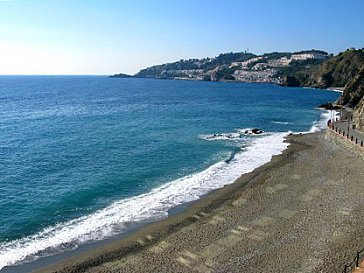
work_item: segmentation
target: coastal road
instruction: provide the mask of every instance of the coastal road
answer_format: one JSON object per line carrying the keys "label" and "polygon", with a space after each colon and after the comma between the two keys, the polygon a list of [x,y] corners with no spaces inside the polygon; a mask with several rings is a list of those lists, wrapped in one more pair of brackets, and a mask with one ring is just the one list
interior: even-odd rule
{"label": "coastal road", "polygon": [[349,138],[351,138],[352,135],[354,141],[357,139],[359,143],[362,141],[364,142],[364,133],[355,129],[352,128],[352,122],[344,121],[339,121],[334,123],[334,128],[337,128],[345,132],[345,135],[349,134]]}

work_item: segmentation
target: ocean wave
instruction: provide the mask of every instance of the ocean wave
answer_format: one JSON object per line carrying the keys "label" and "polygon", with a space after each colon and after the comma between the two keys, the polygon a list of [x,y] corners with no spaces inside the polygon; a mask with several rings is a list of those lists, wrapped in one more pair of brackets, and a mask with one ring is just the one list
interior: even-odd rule
{"label": "ocean wave", "polygon": [[326,129],[327,127],[327,123],[330,119],[332,120],[336,118],[339,113],[340,112],[338,112],[334,110],[327,110],[323,112],[318,120],[314,122],[312,126],[308,132],[311,133],[322,131]]}
{"label": "ocean wave", "polygon": [[[222,140],[239,140],[246,139],[246,136],[260,136],[264,135],[264,132],[259,129],[247,128],[243,128],[245,129],[238,129],[234,132],[228,133],[220,133],[210,134],[200,135],[199,138],[200,138],[207,141]],[[258,130],[261,132],[259,133],[254,133],[254,130]]]}
{"label": "ocean wave", "polygon": [[293,124],[293,123],[282,121],[272,121],[272,123],[277,124],[281,124],[288,125]]}
{"label": "ocean wave", "polygon": [[6,266],[32,261],[40,257],[47,256],[74,248],[83,243],[103,239],[122,232],[127,224],[143,221],[161,219],[168,216],[168,210],[180,204],[196,200],[213,189],[220,188],[227,184],[232,183],[244,173],[251,172],[256,168],[270,161],[273,155],[280,154],[289,144],[283,141],[288,133],[270,133],[261,137],[252,139],[251,143],[243,151],[235,153],[229,160],[219,162],[200,172],[192,174],[170,182],[147,193],[118,201],[105,208],[85,216],[49,227],[34,235],[0,244],[0,269]]}

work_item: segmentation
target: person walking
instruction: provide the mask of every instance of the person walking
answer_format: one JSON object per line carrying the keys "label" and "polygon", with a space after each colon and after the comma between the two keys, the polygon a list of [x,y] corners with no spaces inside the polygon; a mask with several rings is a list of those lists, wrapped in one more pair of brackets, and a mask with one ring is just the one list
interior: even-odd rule
{"label": "person walking", "polygon": [[349,133],[350,125],[350,119],[349,117],[348,122],[347,133]]}

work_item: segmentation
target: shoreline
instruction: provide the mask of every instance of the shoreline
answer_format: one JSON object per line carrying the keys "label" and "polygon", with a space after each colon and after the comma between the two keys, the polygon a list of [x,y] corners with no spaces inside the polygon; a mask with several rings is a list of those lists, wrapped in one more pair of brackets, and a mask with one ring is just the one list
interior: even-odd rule
{"label": "shoreline", "polygon": [[[270,161],[256,168],[251,172],[243,174],[231,184],[226,184],[221,188],[213,189],[196,200],[181,204],[168,210],[168,217],[155,222],[149,221],[145,223],[140,223],[137,228],[132,229],[125,233],[99,241],[93,242],[82,246],[77,249],[59,254],[66,257],[60,259],[54,256],[48,257],[43,257],[31,263],[40,263],[30,272],[35,273],[45,273],[58,271],[65,272],[80,272],[78,271],[68,271],[67,267],[74,267],[78,264],[90,261],[94,264],[94,260],[104,260],[106,255],[114,256],[115,251],[119,254],[122,252],[129,255],[154,242],[154,238],[162,237],[174,231],[173,229],[191,223],[195,220],[194,215],[206,210],[212,210],[229,199],[226,195],[228,195],[237,189],[243,187],[247,187],[251,178],[257,176],[260,172],[269,168],[281,157],[284,157],[290,145],[280,155],[273,155]],[[5,267],[4,272],[0,269],[0,273],[14,273],[26,272],[27,263],[16,266]],[[140,237],[144,237],[152,233],[153,240],[142,245],[138,241]],[[47,259],[53,260],[54,257],[55,262],[43,262]],[[155,233],[160,236],[154,237]],[[285,139],[284,142],[291,143]]]}
{"label": "shoreline", "polygon": [[[223,189],[232,183],[233,185],[247,173],[240,171],[237,179],[230,183],[225,184],[209,191],[199,196],[199,199],[193,201],[189,201],[168,209],[168,216],[165,218],[157,219],[153,218],[134,223],[128,224],[126,229],[121,233],[106,237],[100,240],[95,240],[83,243],[77,246],[75,249],[67,250],[63,252],[41,257],[33,261],[17,265],[7,266],[0,270],[0,273],[12,273],[29,272],[29,270],[38,270],[45,267],[60,263],[73,257],[85,254],[91,252],[95,249],[111,244],[116,241],[122,241],[147,226],[157,224],[162,221],[165,221],[176,215],[182,214],[197,202],[199,202],[208,197],[215,192]],[[260,168],[273,161],[272,156],[276,157],[276,152],[272,152],[270,155],[270,161],[259,165],[253,169],[253,173],[260,169]],[[321,120],[324,115],[321,115],[321,119],[314,123],[311,129],[317,128],[313,131],[317,132],[320,128],[319,123],[323,120]],[[283,150],[283,154],[287,150],[287,146],[289,146],[289,141],[282,140],[282,143],[288,143]],[[283,133],[287,136],[283,138],[286,139],[289,133]],[[299,134],[311,133],[309,132],[296,133]],[[277,155],[282,155],[282,149]]]}
{"label": "shoreline", "polygon": [[341,93],[343,93],[345,89],[345,87],[331,87],[327,88],[327,90],[336,92]]}
{"label": "shoreline", "polygon": [[[237,179],[235,179],[231,182],[210,190],[202,195],[197,199],[183,203],[169,209],[167,217],[155,220],[153,218],[138,222],[128,224],[129,226],[122,232],[99,240],[82,243],[74,249],[68,250],[62,252],[40,257],[33,261],[7,266],[1,269],[0,273],[23,273],[30,272],[29,269],[33,272],[37,272],[43,268],[57,264],[62,263],[67,260],[89,253],[98,248],[110,245],[117,241],[122,241],[149,226],[154,224],[159,225],[160,222],[169,221],[167,220],[176,216],[182,215],[197,203],[202,202],[206,198],[218,191],[222,190],[226,187],[236,183],[242,175],[248,174],[254,172],[272,161],[272,157],[276,157],[274,149],[270,155],[271,160],[265,163],[258,165],[253,171],[240,173]],[[286,139],[290,133],[288,131],[283,133],[272,133],[271,137],[278,135],[285,135],[282,140],[282,146],[290,146]],[[278,155],[282,154],[288,148],[286,147]],[[270,136],[266,136],[262,139],[265,139]],[[217,164],[225,161],[214,163]],[[283,143],[287,143],[287,145]]]}
{"label": "shoreline", "polygon": [[[194,230],[205,221],[211,222],[219,211],[226,209],[226,213],[235,209],[235,205],[239,207],[244,205],[249,198],[248,194],[263,186],[267,188],[274,188],[273,184],[269,187],[263,180],[281,168],[286,169],[286,165],[303,155],[312,153],[319,146],[326,146],[323,148],[330,148],[329,154],[335,156],[340,147],[336,147],[333,143],[322,143],[324,136],[322,132],[312,134],[288,136],[288,140],[291,144],[282,154],[274,156],[270,162],[259,167],[252,172],[243,175],[233,183],[209,193],[203,198],[193,202],[184,210],[163,220],[145,226],[122,239],[117,239],[97,248],[70,258],[65,261],[50,266],[46,265],[35,272],[39,273],[54,272],[88,272],[89,268],[93,272],[104,272],[106,266],[112,265],[116,266],[115,270],[109,270],[105,272],[127,272],[127,267],[122,271],[120,266],[138,261],[137,257],[141,256],[145,258],[142,253],[154,250],[163,252],[163,243],[177,235],[187,231]],[[311,265],[299,265],[308,267],[313,266],[323,268],[322,266],[335,262],[331,268],[338,269],[341,264],[345,264],[355,253],[355,252],[364,242],[358,234],[364,235],[364,231],[360,230],[354,224],[352,232],[348,232],[348,228],[344,223],[346,235],[338,229],[333,232],[338,235],[330,244],[325,243],[317,248],[328,248],[324,253],[325,259],[314,258]],[[312,194],[304,196],[304,205],[316,206],[321,204],[310,203],[314,199],[320,203],[320,195],[307,188],[307,185],[299,185]],[[335,217],[336,228],[341,227],[340,218],[347,216],[353,211],[362,215],[362,212],[354,208],[348,208]],[[133,272],[152,272],[142,267],[152,264],[162,266],[155,257],[151,261],[138,263],[141,267]],[[341,186],[340,181],[328,181],[326,188],[331,190],[336,187]],[[288,210],[283,210],[286,215],[285,220],[290,221],[290,217],[295,218],[295,214],[291,215]],[[201,247],[201,242],[190,241],[191,247]],[[315,236],[324,234],[326,236],[326,230],[313,231]],[[183,272],[194,272],[190,267],[185,265]],[[276,185],[282,185],[276,190],[284,192],[285,188],[281,182]],[[354,217],[354,221],[361,224],[364,220]],[[170,253],[158,256],[161,260]],[[248,213],[245,217],[250,218],[255,216]],[[262,223],[257,227],[265,227],[267,223]],[[263,217],[266,221],[272,217]],[[259,243],[263,243],[263,239],[258,239]],[[322,210],[317,216],[322,217]],[[269,207],[275,205],[268,202]],[[247,196],[242,200],[241,195]],[[356,238],[360,241],[355,241],[351,239]],[[327,164],[336,164],[329,161]],[[175,245],[176,252],[179,246]],[[244,208],[249,211],[249,206]],[[359,172],[359,178],[363,175]],[[239,213],[245,212],[239,209]],[[325,228],[333,229],[328,227],[324,224]],[[272,251],[270,255],[276,255]],[[221,257],[225,256],[220,252]],[[182,264],[177,262],[177,266]],[[284,172],[283,176],[288,175]],[[308,228],[304,226],[299,228]],[[353,180],[357,182],[353,176]]]}
{"label": "shoreline", "polygon": [[125,79],[144,79],[157,80],[161,80],[166,81],[164,80],[177,81],[183,81],[202,82],[221,83],[225,83],[252,84],[250,83],[259,84],[267,84],[276,86],[280,87],[301,88],[313,89],[318,90],[323,90],[340,93],[344,93],[345,87],[334,87],[320,88],[312,86],[306,86],[302,85],[298,86],[289,86],[278,83],[274,81],[244,81],[230,80],[208,81],[202,79],[190,78],[166,78],[144,77],[133,77],[135,76],[127,77],[120,77],[113,75],[109,75],[108,78]]}
{"label": "shoreline", "polygon": [[[287,146],[284,142],[284,137],[289,133],[273,133],[262,138],[256,138],[252,139],[252,146],[243,151],[236,158],[233,162],[226,164],[226,161],[220,161],[214,164],[200,172],[174,180],[167,184],[157,189],[158,196],[155,196],[156,191],[154,190],[145,194],[129,199],[135,205],[134,199],[140,200],[146,196],[157,197],[156,201],[157,206],[153,206],[147,209],[149,211],[155,209],[158,211],[162,208],[164,213],[169,217],[184,210],[194,201],[198,200],[205,197],[211,192],[224,186],[232,183],[244,173],[249,172],[255,168],[269,161],[273,155],[281,153]],[[118,239],[123,238],[144,226],[167,218],[164,216],[159,218],[154,217],[142,218],[137,222],[126,223],[126,228],[120,233],[114,235],[108,236],[80,244],[73,250],[61,249],[61,253],[53,253],[50,255],[42,251],[43,256],[33,261],[22,263],[16,266],[7,266],[0,270],[1,273],[24,272],[29,272],[29,268],[36,270],[44,265],[53,264],[70,257],[101,246]],[[170,206],[170,202],[165,202],[170,199],[175,200],[175,196],[183,203],[176,206]],[[76,232],[82,232],[82,225],[79,226]],[[181,193],[185,196],[182,201],[179,197]],[[69,247],[68,240],[65,244],[65,248]],[[270,143],[270,148],[267,150],[267,143]],[[203,177],[212,177],[207,180]],[[157,204],[161,203],[162,207]],[[101,211],[101,215],[105,214]],[[255,155],[256,151],[259,154]]]}

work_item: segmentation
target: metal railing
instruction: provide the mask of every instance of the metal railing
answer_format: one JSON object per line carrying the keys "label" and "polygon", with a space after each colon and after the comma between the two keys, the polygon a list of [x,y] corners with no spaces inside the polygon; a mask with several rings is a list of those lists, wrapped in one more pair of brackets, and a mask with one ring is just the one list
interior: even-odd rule
{"label": "metal railing", "polygon": [[351,272],[357,268],[359,267],[360,260],[361,261],[364,257],[364,247],[363,249],[357,252],[356,256],[350,263],[345,265],[343,270],[342,273],[347,273]]}
{"label": "metal railing", "polygon": [[348,139],[349,140],[355,144],[361,147],[364,147],[364,140],[358,138],[351,135],[344,130],[341,129],[337,127],[336,128],[334,123],[333,125],[329,126],[330,129],[344,138]]}

